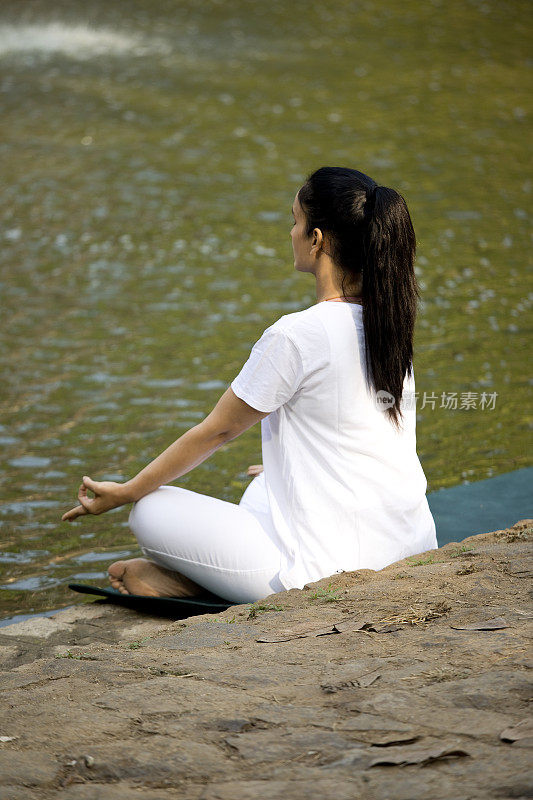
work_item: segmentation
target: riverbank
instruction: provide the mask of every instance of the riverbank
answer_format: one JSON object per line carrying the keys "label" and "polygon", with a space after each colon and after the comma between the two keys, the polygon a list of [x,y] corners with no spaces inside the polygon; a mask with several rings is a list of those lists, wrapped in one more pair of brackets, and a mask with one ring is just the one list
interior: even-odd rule
{"label": "riverbank", "polygon": [[332,576],[302,589],[271,595],[261,603],[231,606],[227,611],[174,621],[150,617],[97,600],[0,629],[0,656],[4,721],[0,742],[1,800],[120,800],[137,796],[143,800],[243,800],[257,796],[265,800],[317,799],[428,800],[525,797],[533,730],[526,729],[532,660],[527,651],[527,629],[533,615],[530,598],[532,520],[522,520],[509,529],[477,535],[376,571],[364,570]]}

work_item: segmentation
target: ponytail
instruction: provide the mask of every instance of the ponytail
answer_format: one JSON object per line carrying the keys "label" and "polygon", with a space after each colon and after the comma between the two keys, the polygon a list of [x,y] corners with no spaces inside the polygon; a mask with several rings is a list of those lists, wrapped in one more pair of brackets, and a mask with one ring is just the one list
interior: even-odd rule
{"label": "ponytail", "polygon": [[362,278],[363,321],[365,335],[366,378],[369,388],[390,394],[395,400],[385,411],[394,427],[399,428],[402,415],[400,406],[405,377],[412,375],[414,328],[419,294],[414,269],[416,246],[415,232],[404,198],[393,189],[378,185],[365,174],[352,169],[323,167],[312,174],[298,193],[299,200],[306,215],[308,236],[316,227],[329,234],[333,261],[343,270],[342,287],[348,281],[353,283]]}

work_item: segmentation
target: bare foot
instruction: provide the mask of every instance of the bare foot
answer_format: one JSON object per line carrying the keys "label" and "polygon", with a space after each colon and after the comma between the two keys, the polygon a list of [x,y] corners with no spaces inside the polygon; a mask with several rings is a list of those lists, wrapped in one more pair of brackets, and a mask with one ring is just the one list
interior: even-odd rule
{"label": "bare foot", "polygon": [[192,597],[206,592],[205,588],[177,572],[164,568],[145,558],[134,558],[134,559],[117,561],[110,565],[108,570],[111,586],[124,594],[134,594],[158,597]]}

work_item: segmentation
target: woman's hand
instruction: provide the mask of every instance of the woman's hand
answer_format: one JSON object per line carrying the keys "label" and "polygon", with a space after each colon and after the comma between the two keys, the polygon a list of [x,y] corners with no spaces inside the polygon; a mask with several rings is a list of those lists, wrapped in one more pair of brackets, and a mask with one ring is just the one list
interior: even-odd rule
{"label": "woman's hand", "polygon": [[[98,482],[93,480],[88,476],[84,476],[78,492],[78,498],[81,504],[73,508],[62,516],[62,521],[72,521],[79,516],[90,514],[97,515],[130,502],[128,497],[126,484],[122,484],[109,481]],[[87,493],[88,489],[95,494],[94,498],[89,497]]]}
{"label": "woman's hand", "polygon": [[264,469],[262,465],[250,465],[247,470],[247,474],[250,476],[256,477],[264,471]]}

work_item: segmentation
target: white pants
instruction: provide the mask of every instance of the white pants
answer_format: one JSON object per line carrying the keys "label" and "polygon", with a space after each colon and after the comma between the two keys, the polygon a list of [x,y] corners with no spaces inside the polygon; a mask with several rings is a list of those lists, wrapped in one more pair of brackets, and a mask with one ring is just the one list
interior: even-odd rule
{"label": "white pants", "polygon": [[263,472],[249,484],[238,505],[178,487],[164,485],[134,503],[129,516],[129,525],[145,555],[161,566],[180,573],[222,598],[237,603],[253,602],[285,589],[278,576],[281,565],[281,554],[270,518]]}

